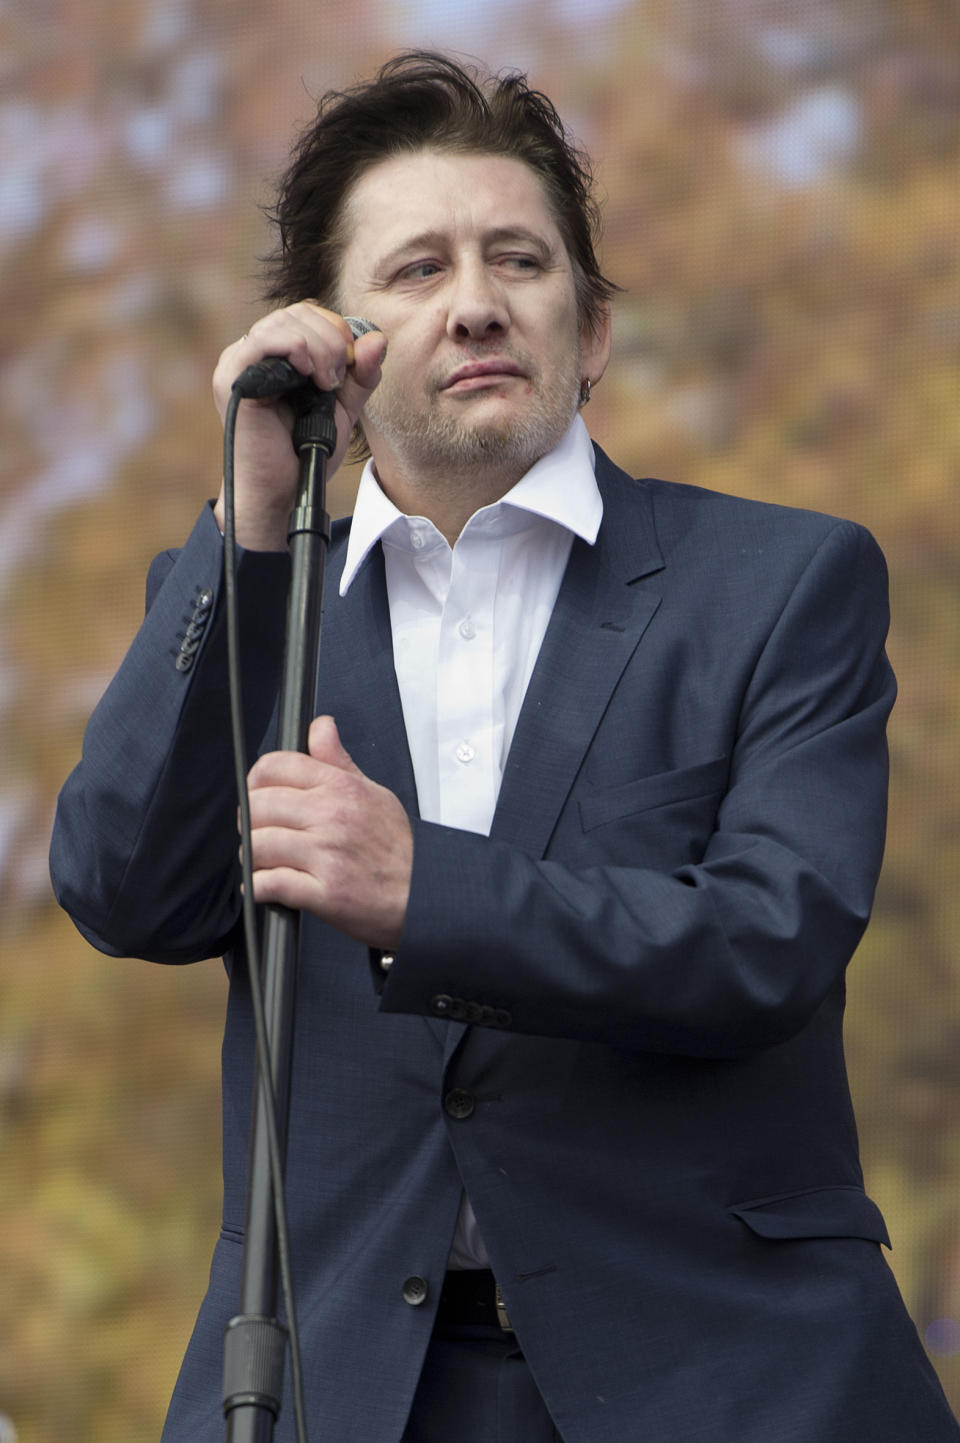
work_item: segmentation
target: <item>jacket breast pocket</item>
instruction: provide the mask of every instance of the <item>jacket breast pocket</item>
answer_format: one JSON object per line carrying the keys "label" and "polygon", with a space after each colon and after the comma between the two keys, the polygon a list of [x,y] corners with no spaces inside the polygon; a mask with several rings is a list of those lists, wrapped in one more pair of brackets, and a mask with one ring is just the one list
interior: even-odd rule
{"label": "jacket breast pocket", "polygon": [[[622,785],[594,789],[578,798],[582,830],[589,832],[615,821],[655,810],[682,807],[693,819],[708,811],[712,799],[718,799],[726,787],[729,763],[725,756],[694,766],[653,774]],[[711,810],[715,817],[716,805]]]}

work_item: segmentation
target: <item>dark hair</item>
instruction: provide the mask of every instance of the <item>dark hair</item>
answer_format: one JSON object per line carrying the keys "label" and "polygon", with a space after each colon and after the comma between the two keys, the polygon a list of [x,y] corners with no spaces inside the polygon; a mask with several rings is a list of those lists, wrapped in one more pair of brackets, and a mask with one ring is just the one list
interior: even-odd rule
{"label": "dark hair", "polygon": [[470,71],[442,54],[411,50],[389,60],[371,81],[322,97],[316,118],[298,140],[269,216],[279,229],[279,247],[266,263],[266,298],[282,305],[310,297],[336,305],[340,259],[349,236],[343,232],[346,204],[354,184],[367,169],[391,157],[430,148],[456,153],[503,155],[525,162],[541,178],[573,266],[581,320],[599,329],[604,305],[618,288],[601,274],[593,246],[601,222],[588,158],[574,146],[549,98],[527,86],[526,77],[516,72],[495,76]]}

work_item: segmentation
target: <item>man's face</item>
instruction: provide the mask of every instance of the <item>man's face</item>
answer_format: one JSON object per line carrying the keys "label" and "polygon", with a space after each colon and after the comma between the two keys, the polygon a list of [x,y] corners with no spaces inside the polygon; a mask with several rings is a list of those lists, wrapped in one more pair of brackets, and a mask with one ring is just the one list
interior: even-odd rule
{"label": "man's face", "polygon": [[381,384],[363,409],[364,430],[382,482],[389,493],[391,478],[464,477],[496,466],[504,478],[504,490],[559,442],[576,413],[582,378],[600,379],[609,349],[607,327],[599,338],[579,324],[572,265],[538,176],[523,163],[507,157],[424,151],[388,159],[363,174],[352,192],[345,217],[348,241],[342,259],[340,292],[344,311],[369,318],[385,332],[389,345]]}

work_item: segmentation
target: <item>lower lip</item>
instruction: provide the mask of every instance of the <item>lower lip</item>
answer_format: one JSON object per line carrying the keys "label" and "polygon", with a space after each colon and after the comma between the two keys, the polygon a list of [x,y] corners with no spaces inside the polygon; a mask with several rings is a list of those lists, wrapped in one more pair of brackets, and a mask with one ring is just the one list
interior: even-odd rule
{"label": "lower lip", "polygon": [[457,394],[467,393],[482,389],[496,388],[508,382],[522,379],[514,373],[486,373],[479,375],[466,377],[456,381],[444,388],[447,393]]}

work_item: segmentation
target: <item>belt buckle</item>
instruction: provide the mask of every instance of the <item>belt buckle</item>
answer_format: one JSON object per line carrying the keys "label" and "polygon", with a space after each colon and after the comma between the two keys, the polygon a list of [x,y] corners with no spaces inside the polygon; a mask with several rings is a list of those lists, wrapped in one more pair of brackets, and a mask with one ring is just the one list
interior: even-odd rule
{"label": "belt buckle", "polygon": [[495,1303],[498,1322],[502,1331],[506,1333],[514,1333],[499,1284],[495,1280]]}

